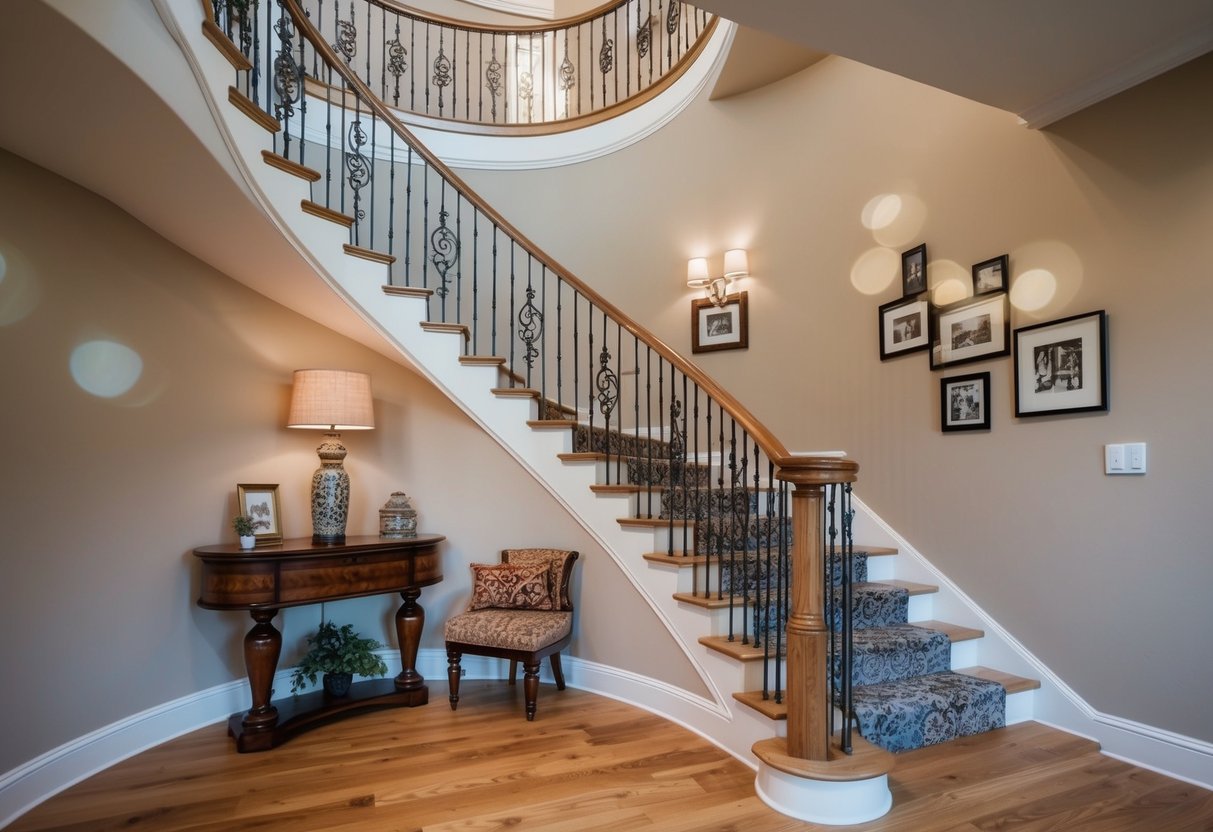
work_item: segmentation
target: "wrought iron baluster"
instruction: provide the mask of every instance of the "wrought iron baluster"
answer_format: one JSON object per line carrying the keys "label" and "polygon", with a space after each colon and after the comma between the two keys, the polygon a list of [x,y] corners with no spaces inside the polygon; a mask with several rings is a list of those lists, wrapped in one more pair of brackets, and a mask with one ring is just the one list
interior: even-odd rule
{"label": "wrought iron baluster", "polygon": [[497,123],[497,99],[502,89],[502,74],[503,68],[497,57],[496,50],[496,35],[491,37],[492,48],[490,61],[485,71],[486,85],[490,94],[491,113],[493,122]]}
{"label": "wrought iron baluster", "polygon": [[[705,523],[706,533],[702,541],[697,540],[697,545],[701,545],[706,558],[705,569],[705,597],[711,597],[712,556],[719,548],[719,534],[716,524],[717,520],[711,520]],[[705,434],[707,438],[707,487],[706,494],[709,506],[715,505],[714,501],[719,492],[714,496],[712,486],[713,482],[712,471],[713,460],[712,443],[712,401],[709,396],[707,403]],[[722,586],[723,581],[718,579],[717,586],[717,599],[723,598]],[[719,573],[721,565],[718,558],[717,568]]]}
{"label": "wrought iron baluster", "polygon": [[479,230],[478,225],[479,209],[473,207],[473,252],[472,256],[473,278],[472,319],[472,355],[479,355],[478,346],[478,329],[479,305],[478,286],[479,264]]}
{"label": "wrought iron baluster", "polygon": [[525,387],[532,388],[532,376],[535,360],[541,354],[536,345],[542,334],[544,321],[542,311],[533,304],[536,294],[532,281],[532,268],[533,258],[528,253],[527,270],[527,284],[525,292],[526,300],[518,314],[519,336],[524,346],[524,360],[527,366]]}
{"label": "wrought iron baluster", "polygon": [[290,157],[291,130],[289,122],[295,113],[295,104],[299,101],[303,85],[302,70],[293,57],[293,41],[295,34],[291,18],[284,8],[282,0],[278,0],[279,16],[274,25],[276,33],[279,39],[280,47],[273,64],[273,86],[275,94],[274,116],[283,125],[282,134],[282,155],[286,158]]}
{"label": "wrought iron baluster", "polygon": [[511,372],[509,387],[514,387],[516,383],[517,370],[515,360],[516,334],[514,330],[515,320],[516,274],[515,254],[516,242],[511,236],[510,242],[509,297],[509,342],[510,346],[509,361],[509,368]]}
{"label": "wrought iron baluster", "polygon": [[412,210],[413,149],[411,145],[407,145],[406,205],[404,258],[405,268],[405,286],[412,286],[411,257],[411,233],[413,226],[411,219]]}
{"label": "wrought iron baluster", "polygon": [[[618,403],[619,397],[619,380],[617,371],[612,371],[610,367],[611,354],[608,347],[607,316],[605,310],[602,314],[602,347],[599,357],[599,370],[595,377],[595,385],[597,392],[597,400],[603,419],[606,456],[606,476],[607,484],[611,483],[610,463],[611,447],[610,435],[611,417]],[[617,458],[616,481],[618,483],[618,460]]]}
{"label": "wrought iron baluster", "polygon": [[492,283],[491,306],[491,354],[497,357],[497,324],[498,290],[497,268],[498,252],[498,236],[499,228],[495,221],[493,227],[492,252]]}
{"label": "wrought iron baluster", "polygon": [[392,95],[393,104],[398,107],[400,98],[400,79],[408,69],[408,51],[400,41],[400,24],[398,13],[396,19],[394,39],[384,42],[387,50],[386,70],[394,77]]}
{"label": "wrought iron baluster", "polygon": [[563,414],[563,307],[562,299],[563,289],[563,279],[557,274],[556,281],[557,329],[556,380],[556,396],[557,410],[560,418]]}
{"label": "wrought iron baluster", "polygon": [[854,726],[853,677],[854,645],[853,604],[851,591],[853,586],[853,542],[852,535],[854,511],[852,507],[852,487],[849,482],[842,485],[842,506],[841,513],[843,525],[842,545],[843,581],[846,587],[843,597],[843,658],[845,670],[844,678],[845,682],[841,708],[843,715],[842,742],[842,750],[849,755],[853,752],[852,737]]}

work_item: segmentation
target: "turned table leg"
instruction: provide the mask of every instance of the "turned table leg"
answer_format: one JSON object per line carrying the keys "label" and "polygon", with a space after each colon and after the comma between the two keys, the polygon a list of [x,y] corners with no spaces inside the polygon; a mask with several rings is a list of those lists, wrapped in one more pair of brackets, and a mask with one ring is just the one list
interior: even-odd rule
{"label": "turned table leg", "polygon": [[271,729],[278,721],[278,710],[270,703],[272,692],[272,684],[281,650],[282,639],[281,634],[271,623],[277,609],[257,609],[250,612],[255,624],[244,638],[244,656],[252,697],[252,707],[243,717],[242,724],[246,729],[257,731]]}
{"label": "turned table leg", "polygon": [[421,591],[416,587],[401,591],[403,602],[396,613],[395,620],[398,642],[401,658],[402,671],[395,679],[395,688],[405,691],[424,688],[424,678],[416,671],[416,662],[424,621],[424,609],[416,603]]}

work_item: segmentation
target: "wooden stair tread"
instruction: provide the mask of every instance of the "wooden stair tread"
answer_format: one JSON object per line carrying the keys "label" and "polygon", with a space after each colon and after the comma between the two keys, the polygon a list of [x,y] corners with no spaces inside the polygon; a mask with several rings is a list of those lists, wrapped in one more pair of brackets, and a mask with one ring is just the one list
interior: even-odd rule
{"label": "wooden stair tread", "polygon": [[577,424],[576,420],[528,420],[527,425],[533,429],[541,430],[550,429],[567,429]]}
{"label": "wooden stair tread", "polygon": [[530,398],[538,399],[541,396],[540,391],[531,388],[519,387],[506,387],[502,388],[491,388],[492,394],[501,397]]}
{"label": "wooden stair tread", "polygon": [[732,595],[732,596],[719,597],[713,593],[709,598],[702,595],[689,593],[676,593],[672,596],[676,601],[709,610],[728,608],[731,604],[738,608],[748,600],[743,596]]}
{"label": "wooden stair tread", "polygon": [[937,593],[939,588],[935,585],[899,580],[879,580],[869,582],[873,583],[905,589],[910,596],[923,595]]}
{"label": "wooden stair tread", "polygon": [[1005,688],[1008,695],[1025,691],[1038,689],[1042,686],[1039,680],[1019,676],[1006,672],[983,666],[976,666],[957,670],[953,672],[999,683]]}
{"label": "wooden stair tread", "polygon": [[354,217],[347,215],[326,207],[307,199],[301,200],[301,207],[304,212],[316,217],[330,221],[348,228],[353,226],[355,221]]}
{"label": "wooden stair tread", "polygon": [[749,643],[743,644],[740,636],[735,636],[733,641],[729,641],[728,636],[705,636],[698,639],[699,643],[709,648],[743,662],[761,661],[767,654],[766,648]]}
{"label": "wooden stair tread", "polygon": [[229,86],[228,98],[230,103],[246,116],[269,132],[276,133],[282,129],[277,119],[263,110],[236,87]]}
{"label": "wooden stair tread", "polygon": [[595,493],[622,494],[645,494],[650,490],[654,493],[660,493],[667,487],[663,485],[651,485],[653,486],[625,483],[623,484],[592,484],[589,489]]}
{"label": "wooden stair tread", "polygon": [[942,632],[946,634],[952,642],[980,639],[985,636],[982,630],[935,620],[927,620],[923,621],[909,622],[911,625]]}
{"label": "wooden stair tread", "polygon": [[643,558],[652,563],[681,568],[707,564],[707,556],[701,555],[687,555],[677,550],[672,556],[666,552],[655,552],[643,554]]}
{"label": "wooden stair tread", "polygon": [[653,529],[671,527],[685,527],[694,528],[696,524],[695,520],[682,518],[640,517],[623,517],[616,520],[623,528],[649,528]]}
{"label": "wooden stair tread", "polygon": [[343,249],[347,255],[353,256],[370,261],[387,265],[391,265],[396,261],[396,257],[393,255],[367,248],[350,244],[344,244]]}
{"label": "wooden stair tread", "polygon": [[470,339],[470,332],[467,326],[461,324],[453,323],[431,322],[425,321],[420,324],[421,328],[427,332],[455,334],[459,334],[463,336],[465,341]]}
{"label": "wooden stair tread", "polygon": [[252,64],[243,54],[238,47],[214,21],[207,17],[202,21],[202,30],[204,35],[223,55],[238,73],[252,69]]}
{"label": "wooden stair tread", "polygon": [[320,172],[268,150],[262,150],[262,156],[265,163],[282,171],[311,182],[319,181],[321,177]]}
{"label": "wooden stair tread", "polygon": [[733,698],[773,720],[786,720],[787,716],[786,697],[783,702],[776,702],[773,695],[764,698],[762,691],[733,692]]}
{"label": "wooden stair tread", "polygon": [[393,296],[411,297],[427,299],[433,295],[433,290],[419,287],[401,286],[386,284],[381,287],[385,294]]}
{"label": "wooden stair tread", "polygon": [[488,356],[473,355],[469,356],[462,356],[458,359],[460,363],[467,366],[501,366],[507,363],[507,358],[499,356]]}
{"label": "wooden stair tread", "polygon": [[558,454],[558,458],[563,462],[596,462],[600,461],[600,455],[590,452],[569,452]]}

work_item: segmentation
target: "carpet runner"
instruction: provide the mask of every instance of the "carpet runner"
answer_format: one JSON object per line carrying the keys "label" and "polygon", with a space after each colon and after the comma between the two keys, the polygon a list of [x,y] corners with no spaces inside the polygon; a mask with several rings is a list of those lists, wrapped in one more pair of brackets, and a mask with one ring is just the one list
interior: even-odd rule
{"label": "carpet runner", "polygon": [[[1005,726],[1005,690],[1000,684],[951,671],[950,640],[945,633],[908,624],[908,592],[903,588],[867,581],[867,554],[857,550],[852,556],[853,664],[853,706],[860,733],[866,740],[893,752],[918,748]],[[776,614],[780,599],[767,580],[768,561],[754,552],[777,554],[782,538],[790,538],[790,526],[767,515],[758,490],[714,479],[709,465],[671,461],[669,443],[645,437],[605,437],[601,429],[575,428],[574,450],[619,454],[620,478],[631,484],[661,487],[660,518],[695,520],[695,553],[710,555],[719,566],[719,594],[738,597],[757,614],[762,630],[783,625],[783,616]],[[839,569],[834,568],[835,583],[828,611],[834,633],[841,630],[841,589],[837,586]],[[836,688],[841,680],[837,657],[832,670]],[[836,657],[841,638],[835,635]]]}

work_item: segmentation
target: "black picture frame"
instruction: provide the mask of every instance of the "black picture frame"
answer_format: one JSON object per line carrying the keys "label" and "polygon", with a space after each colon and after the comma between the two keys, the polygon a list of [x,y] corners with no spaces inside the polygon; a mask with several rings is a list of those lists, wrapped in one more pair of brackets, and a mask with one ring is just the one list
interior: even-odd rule
{"label": "black picture frame", "polygon": [[927,290],[927,257],[926,244],[923,243],[902,253],[901,257],[902,265],[902,297],[916,296]]}
{"label": "black picture frame", "polygon": [[904,298],[881,305],[878,311],[878,320],[880,357],[882,361],[903,355],[928,349],[930,345],[930,304],[923,295],[908,299]]}
{"label": "black picture frame", "polygon": [[974,296],[1008,291],[1009,259],[1008,255],[1004,254],[973,265],[971,270]]}
{"label": "black picture frame", "polygon": [[1014,341],[1015,415],[1020,418],[1068,413],[1107,411],[1109,406],[1108,391],[1107,316],[1103,309],[1015,329]]}
{"label": "black picture frame", "polygon": [[990,429],[990,372],[977,373],[940,378],[940,417],[941,431],[946,433]]}
{"label": "black picture frame", "polygon": [[748,293],[744,291],[726,296],[723,306],[716,306],[711,300],[704,298],[693,300],[691,310],[692,352],[697,353],[748,348]]}
{"label": "black picture frame", "polygon": [[961,300],[954,303],[934,308],[931,317],[931,369],[935,370],[1008,355],[1011,351],[1008,294],[994,293]]}

